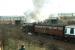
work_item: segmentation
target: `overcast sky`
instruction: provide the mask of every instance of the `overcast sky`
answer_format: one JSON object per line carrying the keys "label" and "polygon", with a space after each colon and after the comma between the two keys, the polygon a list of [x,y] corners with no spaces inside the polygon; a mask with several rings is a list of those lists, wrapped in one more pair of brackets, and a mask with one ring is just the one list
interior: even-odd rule
{"label": "overcast sky", "polygon": [[[16,15],[21,16],[19,15],[24,15],[24,11],[25,12],[30,9],[31,10],[35,9],[34,8],[34,4],[33,6],[32,0],[0,0],[0,16],[4,15],[2,16],[6,16],[10,15],[8,16],[12,15]],[[75,5],[74,7],[75,3],[75,0],[47,0],[47,2],[45,2],[40,12],[41,12],[42,15],[47,16],[50,14],[55,13],[75,13]],[[42,1],[43,1],[44,0],[42,0]]]}
{"label": "overcast sky", "polygon": [[0,0],[0,15],[7,16],[5,15],[10,15],[8,16],[13,15],[19,15],[17,16],[21,15],[24,15],[24,12],[28,10],[28,9],[32,9],[33,7],[33,5],[31,0]]}

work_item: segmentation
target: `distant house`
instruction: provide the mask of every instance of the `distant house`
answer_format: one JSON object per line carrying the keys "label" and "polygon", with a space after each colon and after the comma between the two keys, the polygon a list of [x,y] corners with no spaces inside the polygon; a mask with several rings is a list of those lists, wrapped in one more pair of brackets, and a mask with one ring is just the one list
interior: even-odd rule
{"label": "distant house", "polygon": [[43,24],[50,25],[64,25],[64,23],[57,17],[50,17],[50,18],[45,20],[43,23]]}
{"label": "distant house", "polygon": [[75,14],[72,13],[70,14],[61,15],[59,16],[62,21],[67,25],[75,25]]}
{"label": "distant house", "polygon": [[23,20],[23,16],[0,16],[0,24],[15,24],[15,20],[16,21],[19,20],[17,21]]}

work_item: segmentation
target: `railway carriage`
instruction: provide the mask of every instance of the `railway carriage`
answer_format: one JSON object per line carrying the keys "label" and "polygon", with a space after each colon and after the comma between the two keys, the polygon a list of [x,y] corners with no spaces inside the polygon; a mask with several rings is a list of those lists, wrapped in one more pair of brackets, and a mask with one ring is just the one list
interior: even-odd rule
{"label": "railway carriage", "polygon": [[64,26],[53,25],[55,26],[51,25],[50,26],[48,25],[35,25],[34,27],[34,31],[32,32],[39,33],[43,33],[56,36],[64,36]]}
{"label": "railway carriage", "polygon": [[65,32],[64,30],[65,37],[74,38],[75,38],[75,25],[68,25],[70,26],[65,26]]}

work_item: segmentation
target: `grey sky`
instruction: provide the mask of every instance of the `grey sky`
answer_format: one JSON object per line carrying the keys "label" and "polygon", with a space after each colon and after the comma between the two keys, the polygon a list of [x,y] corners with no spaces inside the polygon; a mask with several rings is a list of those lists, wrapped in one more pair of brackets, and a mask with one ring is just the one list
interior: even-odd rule
{"label": "grey sky", "polygon": [[[42,18],[41,16],[45,16],[43,18],[47,18],[45,17],[48,16],[51,14],[64,13],[75,13],[75,5],[74,7],[75,3],[75,0],[34,0],[34,2],[38,4],[37,5],[38,5],[42,6],[40,10],[39,8],[40,13],[37,15],[41,18],[38,19]],[[33,0],[0,0],[0,15],[3,16],[1,15],[6,16],[14,15],[12,16],[18,15],[16,16],[24,15],[24,11],[25,12],[29,10],[36,11],[34,10],[38,7],[35,5],[32,4],[34,4],[33,1]],[[37,1],[39,2],[36,2]]]}

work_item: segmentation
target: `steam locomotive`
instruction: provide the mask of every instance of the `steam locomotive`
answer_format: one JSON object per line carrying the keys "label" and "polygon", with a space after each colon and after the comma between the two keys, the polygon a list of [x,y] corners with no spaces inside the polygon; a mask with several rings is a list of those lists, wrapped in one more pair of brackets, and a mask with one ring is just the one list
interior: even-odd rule
{"label": "steam locomotive", "polygon": [[66,25],[68,26],[64,25],[50,25],[44,24],[46,25],[40,24],[36,24],[32,23],[26,24],[28,23],[24,24],[24,26],[22,26],[22,30],[25,32],[30,32],[36,34],[43,34],[41,35],[45,34],[48,35],[58,38],[70,39],[68,40],[72,39],[75,39],[75,25]]}

